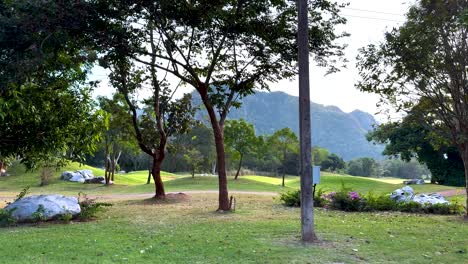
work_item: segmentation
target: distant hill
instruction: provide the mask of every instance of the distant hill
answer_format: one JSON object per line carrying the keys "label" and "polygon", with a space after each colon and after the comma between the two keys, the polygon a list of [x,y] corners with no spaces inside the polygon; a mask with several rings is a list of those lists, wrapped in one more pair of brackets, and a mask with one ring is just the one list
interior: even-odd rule
{"label": "distant hill", "polygon": [[[371,114],[358,110],[348,113],[344,112],[336,106],[325,106],[311,102],[312,116],[312,145],[326,148],[342,157],[346,160],[362,157],[372,157],[378,159],[382,159],[383,146],[378,145],[374,145],[366,140],[365,135],[372,127],[376,122],[374,118]],[[237,109],[232,109],[228,116],[231,119],[237,119],[242,118],[251,123],[253,123],[258,134],[271,134],[280,129],[285,127],[289,127],[297,134],[299,129],[298,114],[298,98],[287,94],[283,92],[258,92],[255,94],[247,97],[243,100],[241,108]],[[207,116],[205,110],[199,110],[196,117],[201,120],[206,120]],[[201,104],[200,98],[194,93],[193,103],[197,106]]]}

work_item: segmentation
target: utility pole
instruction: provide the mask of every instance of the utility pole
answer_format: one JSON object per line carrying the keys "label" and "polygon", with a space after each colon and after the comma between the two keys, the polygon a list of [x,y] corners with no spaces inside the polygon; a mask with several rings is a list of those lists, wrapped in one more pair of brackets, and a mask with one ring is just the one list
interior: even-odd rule
{"label": "utility pole", "polygon": [[314,228],[314,214],[311,166],[311,127],[310,104],[309,77],[309,60],[308,37],[308,0],[298,0],[298,51],[299,73],[299,114],[300,136],[300,172],[301,194],[301,233],[303,242],[313,242],[316,238]]}

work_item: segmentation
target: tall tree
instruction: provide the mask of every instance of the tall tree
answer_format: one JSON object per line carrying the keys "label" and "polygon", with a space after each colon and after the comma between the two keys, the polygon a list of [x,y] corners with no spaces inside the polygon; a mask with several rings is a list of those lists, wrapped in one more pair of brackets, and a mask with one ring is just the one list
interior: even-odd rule
{"label": "tall tree", "polygon": [[358,85],[361,90],[381,94],[382,102],[396,106],[396,110],[408,110],[418,102],[429,103],[434,106],[426,114],[434,117],[438,120],[434,123],[434,132],[439,134],[443,138],[450,139],[451,143],[458,148],[461,157],[464,163],[467,198],[467,212],[465,216],[468,218],[468,99],[468,76],[466,72],[468,65],[468,24],[466,20],[468,5],[468,0],[444,0],[440,1],[428,0],[421,0],[411,8],[407,15],[407,21],[400,27],[386,33],[384,42],[377,45],[371,45],[361,50],[358,65],[362,78]]}
{"label": "tall tree", "polygon": [[108,114],[108,123],[103,134],[104,139],[103,142],[104,155],[105,179],[106,184],[109,185],[110,181],[114,181],[114,175],[123,151],[137,148],[133,134],[133,129],[131,115],[129,114],[128,107],[121,94],[115,93],[111,99],[104,97],[99,97],[98,100],[100,108]]}
{"label": "tall tree", "polygon": [[282,129],[277,131],[269,138],[268,143],[272,148],[272,149],[280,161],[282,169],[282,186],[285,187],[285,179],[288,156],[292,154],[298,154],[299,150],[299,142],[296,135],[291,129],[287,128]]}
{"label": "tall tree", "polygon": [[112,85],[122,94],[129,108],[132,118],[132,123],[134,130],[136,139],[141,150],[153,158],[152,168],[151,173],[155,183],[155,199],[165,199],[165,194],[164,185],[161,176],[161,167],[166,155],[166,149],[172,135],[177,134],[183,134],[187,132],[193,124],[194,110],[191,104],[191,94],[185,94],[181,99],[172,99],[174,93],[167,86],[164,79],[158,80],[155,67],[149,68],[148,86],[151,88],[152,96],[142,102],[146,106],[142,115],[138,114],[138,102],[136,97],[140,92],[145,79],[142,71],[134,70],[134,66],[124,57],[122,59],[122,53],[116,52],[115,54],[110,53],[107,58],[109,64],[104,64],[113,70],[110,76]]}
{"label": "tall tree", "polygon": [[415,158],[421,163],[427,165],[432,175],[431,182],[446,185],[464,186],[465,182],[464,171],[464,166],[457,147],[450,144],[450,140],[440,140],[438,133],[435,133],[431,125],[435,121],[424,111],[417,111],[423,106],[419,105],[411,110],[402,120],[382,124],[367,135],[368,140],[376,142],[386,144],[383,154],[388,156],[400,158],[404,161],[408,162]]}
{"label": "tall tree", "polygon": [[237,171],[234,179],[237,180],[241,169],[243,160],[245,155],[249,153],[254,146],[256,139],[255,133],[254,126],[243,119],[237,120],[228,120],[225,127],[224,131],[225,137],[225,143],[228,150],[233,150],[238,153],[239,161]]}
{"label": "tall tree", "polygon": [[[297,29],[296,4],[290,1],[257,0],[253,1],[238,0],[234,1],[229,0],[215,1],[197,0],[174,3],[174,1],[152,1],[144,2],[145,28],[155,31],[154,43],[161,47],[155,52],[147,51],[146,44],[141,47],[147,58],[156,57],[160,63],[154,67],[168,72],[196,90],[200,95],[209,117],[214,134],[217,157],[217,167],[219,182],[219,211],[230,210],[226,171],[224,141],[224,124],[230,108],[239,106],[242,98],[254,92],[254,88],[267,89],[269,82],[275,82],[281,79],[294,77],[297,72],[297,46],[296,35]],[[339,15],[339,5],[325,0],[311,2],[309,8],[310,44],[311,52],[320,66],[329,66],[330,71],[336,71],[335,63],[341,61],[344,47],[334,42],[346,34],[335,34],[334,27],[346,21]],[[139,56],[133,59],[149,65],[149,60]]]}

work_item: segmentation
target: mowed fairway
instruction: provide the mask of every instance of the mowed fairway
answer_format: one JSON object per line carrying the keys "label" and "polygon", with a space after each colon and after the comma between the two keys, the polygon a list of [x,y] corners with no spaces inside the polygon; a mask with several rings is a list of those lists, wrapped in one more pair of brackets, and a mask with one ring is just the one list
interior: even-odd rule
{"label": "mowed fairway", "polygon": [[[148,175],[147,171],[132,172],[127,174],[115,174],[115,185],[108,187],[97,184],[84,184],[60,181],[60,172],[56,172],[50,180],[50,184],[39,188],[39,172],[26,172],[19,166],[14,166],[10,171],[11,177],[0,177],[0,197],[14,196],[25,187],[30,187],[30,193],[61,193],[71,195],[75,195],[81,192],[94,195],[103,194],[151,194],[154,190],[154,184],[146,184]],[[392,179],[380,179],[331,174],[324,172],[320,182],[316,187],[325,191],[337,191],[343,186],[364,194],[370,191],[377,193],[389,193],[403,186],[402,180]],[[276,192],[281,192],[299,188],[299,176],[286,176],[285,187],[281,186],[281,177],[249,176],[240,176],[238,180],[229,177],[229,189],[233,191]],[[218,190],[217,176],[197,176],[193,178],[187,175],[179,175],[163,172],[162,176],[165,183],[166,191],[173,192],[196,190]],[[423,185],[412,185],[416,192],[433,192],[451,190],[458,190],[463,195],[463,188],[428,184]],[[96,176],[104,174],[102,170],[87,166],[81,166],[74,163],[60,171],[86,169],[92,170]]]}

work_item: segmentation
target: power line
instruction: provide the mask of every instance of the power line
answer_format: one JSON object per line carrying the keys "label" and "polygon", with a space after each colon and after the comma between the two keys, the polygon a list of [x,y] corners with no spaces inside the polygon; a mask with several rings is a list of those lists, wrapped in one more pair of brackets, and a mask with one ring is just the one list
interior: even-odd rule
{"label": "power line", "polygon": [[401,20],[397,20],[381,18],[372,17],[360,16],[344,14],[342,14],[343,16],[347,17],[360,18],[365,19],[378,20],[385,21],[398,22],[403,23],[406,21]]}
{"label": "power line", "polygon": [[374,13],[390,15],[399,16],[403,17],[405,16],[401,14],[385,12],[372,10],[361,9],[345,7],[342,9],[347,9],[349,10],[365,12]]}

